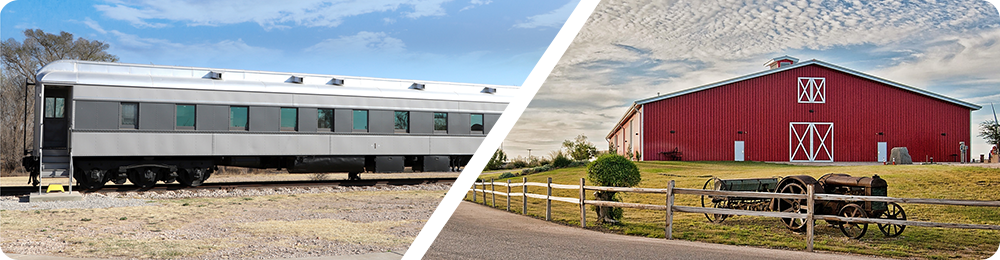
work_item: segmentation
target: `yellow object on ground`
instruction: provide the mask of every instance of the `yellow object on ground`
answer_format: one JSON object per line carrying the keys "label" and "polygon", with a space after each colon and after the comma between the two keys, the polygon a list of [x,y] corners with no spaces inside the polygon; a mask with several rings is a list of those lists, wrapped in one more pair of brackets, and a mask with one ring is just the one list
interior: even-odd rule
{"label": "yellow object on ground", "polygon": [[59,184],[49,184],[46,193],[49,193],[55,191],[62,192],[66,191],[63,188],[63,186]]}

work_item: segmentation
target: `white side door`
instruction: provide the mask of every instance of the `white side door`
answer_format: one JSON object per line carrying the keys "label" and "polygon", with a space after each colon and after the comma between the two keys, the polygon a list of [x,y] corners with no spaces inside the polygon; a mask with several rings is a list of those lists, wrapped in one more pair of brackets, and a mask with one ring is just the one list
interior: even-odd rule
{"label": "white side door", "polygon": [[744,161],[744,141],[735,141],[735,148],[734,146],[735,152],[735,161]]}
{"label": "white side door", "polygon": [[887,155],[888,157],[887,150],[887,143],[885,142],[878,142],[877,145],[878,150],[877,161],[880,162],[887,162]]}

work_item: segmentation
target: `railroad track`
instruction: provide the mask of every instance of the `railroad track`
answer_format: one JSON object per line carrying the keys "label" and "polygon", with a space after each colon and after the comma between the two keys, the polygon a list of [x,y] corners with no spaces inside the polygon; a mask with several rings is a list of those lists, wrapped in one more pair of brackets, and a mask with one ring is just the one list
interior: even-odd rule
{"label": "railroad track", "polygon": [[[314,181],[310,180],[302,181],[269,181],[247,182],[229,182],[207,183],[197,187],[188,187],[178,184],[159,184],[151,188],[143,190],[134,185],[108,185],[101,189],[97,190],[84,190],[80,191],[77,186],[73,186],[73,191],[79,191],[83,193],[91,193],[141,191],[196,190],[203,190],[203,189],[214,190],[290,187],[325,187],[348,186],[387,186],[408,185],[431,184],[437,183],[446,184],[450,184],[454,182],[455,178],[442,177],[440,178],[425,178],[391,179],[347,180],[324,180]],[[26,195],[33,192],[38,192],[39,188],[31,186],[14,186],[0,188],[0,196],[13,196]]]}

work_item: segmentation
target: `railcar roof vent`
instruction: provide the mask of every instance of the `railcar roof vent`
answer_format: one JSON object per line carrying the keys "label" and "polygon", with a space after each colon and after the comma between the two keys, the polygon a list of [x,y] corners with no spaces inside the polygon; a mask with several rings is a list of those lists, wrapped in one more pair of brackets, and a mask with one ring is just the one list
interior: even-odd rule
{"label": "railcar roof vent", "polygon": [[413,83],[409,88],[409,89],[420,90],[424,90],[425,88],[425,84],[415,83]]}
{"label": "railcar roof vent", "polygon": [[214,79],[217,80],[222,79],[222,74],[221,72],[217,72],[211,71],[202,78]]}
{"label": "railcar roof vent", "polygon": [[326,84],[333,85],[344,85],[344,79],[341,79],[333,78]]}
{"label": "railcar roof vent", "polygon": [[303,82],[303,77],[293,76],[292,76],[285,82],[289,83],[302,84]]}
{"label": "railcar roof vent", "polygon": [[496,88],[488,87],[484,87],[481,92],[482,93],[491,94],[495,94],[497,90]]}
{"label": "railcar roof vent", "polygon": [[775,69],[792,65],[798,62],[800,60],[798,59],[790,56],[784,55],[786,56],[782,56],[774,58],[765,63],[764,66],[766,66],[770,68],[771,69]]}

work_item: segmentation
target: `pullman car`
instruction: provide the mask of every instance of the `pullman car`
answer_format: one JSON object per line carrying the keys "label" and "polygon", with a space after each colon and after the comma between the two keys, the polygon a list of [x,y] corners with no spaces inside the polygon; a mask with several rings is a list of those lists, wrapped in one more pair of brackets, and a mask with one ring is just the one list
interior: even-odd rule
{"label": "pullman car", "polygon": [[109,182],[120,184],[128,180],[141,187],[150,187],[159,181],[194,186],[200,185],[220,166],[286,169],[289,173],[348,172],[351,179],[358,179],[361,172],[402,172],[406,166],[415,171],[456,171],[466,163],[491,129],[519,87],[310,74],[61,60],[45,65],[36,74],[34,143],[22,163],[33,175],[34,184],[38,185],[38,177],[72,176],[85,189],[97,189]]}

